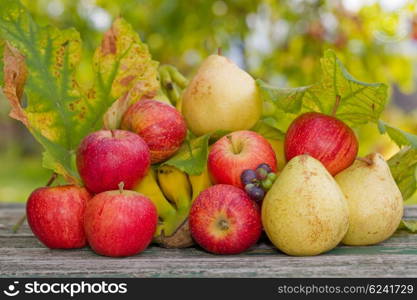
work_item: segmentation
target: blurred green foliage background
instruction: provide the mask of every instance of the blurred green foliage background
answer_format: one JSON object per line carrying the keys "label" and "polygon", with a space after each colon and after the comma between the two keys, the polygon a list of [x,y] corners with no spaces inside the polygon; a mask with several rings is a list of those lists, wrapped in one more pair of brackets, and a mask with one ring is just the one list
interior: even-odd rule
{"label": "blurred green foliage background", "polygon": [[[417,53],[417,0],[410,0],[280,0],[223,0],[197,0],[191,1],[169,0],[122,0],[118,1],[100,0],[22,0],[38,23],[53,24],[61,28],[74,27],[80,32],[84,45],[83,59],[78,74],[85,83],[92,75],[90,62],[94,49],[99,45],[103,32],[110,27],[112,20],[119,15],[131,23],[148,45],[155,60],[174,65],[189,77],[205,57],[221,48],[225,54],[256,77],[277,85],[294,87],[309,84],[317,80],[320,73],[319,59],[326,48],[333,48],[350,72],[359,80],[370,82],[385,82],[391,86],[391,102],[382,119],[393,125],[417,134],[417,95],[414,91],[416,81],[415,72]],[[40,148],[22,125],[8,117],[9,106],[0,92],[0,201],[24,201],[33,189],[46,183],[50,172],[41,168]],[[361,143],[360,156],[375,150],[381,152],[388,158],[399,149],[387,137],[379,135],[374,125],[369,125],[358,131]]]}

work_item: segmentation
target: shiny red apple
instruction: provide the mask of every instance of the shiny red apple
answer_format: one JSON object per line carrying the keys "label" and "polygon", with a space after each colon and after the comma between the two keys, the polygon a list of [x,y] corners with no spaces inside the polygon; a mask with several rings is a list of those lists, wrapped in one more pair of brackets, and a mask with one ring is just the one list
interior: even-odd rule
{"label": "shiny red apple", "polygon": [[86,209],[85,218],[85,230],[88,242],[92,249],[97,253],[105,256],[118,257],[130,256],[142,252],[150,244],[156,229],[158,218],[156,207],[148,198],[134,191],[124,191],[117,190],[100,193],[94,196],[89,202]]}
{"label": "shiny red apple", "polygon": [[121,181],[126,189],[132,189],[146,174],[150,165],[150,153],[147,145],[140,136],[132,132],[121,130],[100,130],[89,135],[83,139],[77,153],[77,167],[80,175],[84,183],[88,190],[94,193],[117,189]]}
{"label": "shiny red apple", "polygon": [[151,162],[156,163],[164,161],[173,155],[180,147],[186,137],[187,129],[183,116],[173,106],[154,100],[146,99],[137,102],[130,107],[124,115],[121,124],[122,129],[133,131],[142,137],[149,147],[151,155]]}
{"label": "shiny red apple", "polygon": [[208,158],[208,169],[215,182],[221,184],[228,184],[243,188],[240,177],[243,171],[249,169],[256,169],[260,164],[265,163],[269,165],[275,173],[277,166],[275,153],[268,141],[262,136],[255,132],[245,130],[233,132],[219,139],[211,148]]}
{"label": "shiny red apple", "polygon": [[258,205],[252,201],[244,191],[236,187],[229,185],[219,184],[211,187],[201,192],[194,202],[190,211],[189,222],[190,230],[193,238],[200,246],[209,252],[217,254],[235,254],[240,253],[248,249],[258,241],[262,232],[261,215]]}
{"label": "shiny red apple", "polygon": [[285,150],[285,154],[287,161],[298,155],[307,154],[319,160],[333,176],[351,165],[354,161],[357,155],[358,149],[358,142],[353,130],[340,120],[333,117],[319,113],[311,112],[303,114],[294,120],[290,126],[286,134],[284,146]]}
{"label": "shiny red apple", "polygon": [[84,231],[84,216],[85,208],[91,196],[86,189],[72,185],[65,185],[67,186],[48,187],[39,188],[32,192],[28,200],[26,207],[27,219],[30,227],[36,237],[46,246],[52,249],[58,248],[63,249],[80,248],[86,246],[86,239]]}

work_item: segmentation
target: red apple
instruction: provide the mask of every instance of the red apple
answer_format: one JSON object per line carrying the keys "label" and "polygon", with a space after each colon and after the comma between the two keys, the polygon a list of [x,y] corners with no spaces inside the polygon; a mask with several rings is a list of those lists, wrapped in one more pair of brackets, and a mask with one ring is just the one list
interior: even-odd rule
{"label": "red apple", "polygon": [[158,218],[156,207],[148,198],[134,191],[120,191],[116,190],[101,193],[94,196],[89,202],[86,209],[85,218],[85,230],[88,242],[91,247],[96,253],[107,256],[116,257],[121,257],[134,255],[143,251],[150,244],[156,229]]}
{"label": "red apple", "polygon": [[236,187],[229,185],[219,184],[211,187],[201,192],[194,202],[191,209],[189,219],[190,230],[193,238],[201,247],[210,252],[217,254],[235,254],[243,252],[255,244],[260,237],[262,231],[261,216],[260,210],[257,204],[252,201],[244,191]]}
{"label": "red apple", "polygon": [[52,249],[56,248],[67,249],[84,247],[86,244],[86,239],[83,226],[85,208],[91,196],[86,189],[72,185],[65,185],[67,186],[47,187],[39,188],[33,191],[28,200],[26,207],[27,220],[31,229],[36,237],[46,246]]}
{"label": "red apple", "polygon": [[154,163],[164,161],[173,155],[180,147],[186,136],[187,129],[186,124],[182,116],[173,106],[157,101],[148,99],[139,101],[132,105],[123,116],[121,128],[132,131],[141,136],[148,145],[151,153],[151,162]]}
{"label": "red apple", "polygon": [[351,165],[354,161],[357,155],[358,149],[358,141],[353,131],[343,122],[331,116],[326,115],[319,113],[312,112],[303,114],[294,120],[290,126],[286,134],[284,146],[287,162],[297,155],[307,154],[319,160],[333,176]]}
{"label": "red apple", "polygon": [[122,130],[100,130],[89,135],[83,139],[77,153],[77,167],[81,177],[87,189],[94,193],[117,189],[120,182],[123,182],[126,189],[132,189],[146,174],[150,165],[150,153],[148,147],[141,137],[134,133]]}
{"label": "red apple", "polygon": [[208,159],[208,167],[211,175],[216,183],[228,184],[243,188],[240,177],[242,172],[247,169],[254,169],[262,163],[268,164],[275,173],[277,166],[275,152],[267,140],[257,133],[250,131],[236,131],[225,136],[218,140],[211,148]]}

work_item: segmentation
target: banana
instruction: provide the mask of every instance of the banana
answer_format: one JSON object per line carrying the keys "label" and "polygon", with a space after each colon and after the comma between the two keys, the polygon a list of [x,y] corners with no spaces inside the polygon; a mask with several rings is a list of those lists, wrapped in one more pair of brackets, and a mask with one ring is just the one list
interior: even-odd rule
{"label": "banana", "polygon": [[190,176],[173,166],[164,165],[155,170],[151,168],[147,175],[142,180],[134,189],[136,191],[148,197],[156,205],[159,218],[159,223],[153,240],[163,247],[172,248],[179,248],[186,247],[192,244],[192,240],[189,231],[187,220],[193,199],[203,190],[211,185],[210,178],[206,169],[202,174],[195,176]]}
{"label": "banana", "polygon": [[159,71],[160,82],[162,87],[165,88],[168,83],[172,82],[171,76],[166,66],[167,65],[164,65],[160,66],[158,71]]}
{"label": "banana", "polygon": [[155,95],[154,99],[159,101],[162,102],[172,105],[171,101],[169,99],[164,93],[163,91],[159,89],[156,96]]}
{"label": "banana", "polygon": [[172,105],[177,106],[175,107],[181,112],[181,95],[184,88],[188,85],[188,81],[174,66],[170,65],[163,65],[159,67],[160,83],[163,91],[168,97]]}
{"label": "banana", "polygon": [[191,198],[191,187],[186,174],[175,167],[167,165],[164,165],[158,168],[158,178],[159,184],[163,192],[168,199],[175,204],[178,213],[186,212],[187,216],[190,208]]}
{"label": "banana", "polygon": [[163,219],[165,219],[176,214],[175,208],[169,203],[160,189],[157,182],[155,171],[151,168],[148,173],[134,189],[135,191],[140,193],[144,195],[150,199],[154,203],[156,207],[158,212],[158,216]]}
{"label": "banana", "polygon": [[176,104],[176,108],[181,114],[182,112],[182,95],[181,95],[178,100]]}
{"label": "banana", "polygon": [[177,229],[182,219],[177,222],[177,211],[172,205],[165,197],[158,185],[156,176],[155,171],[151,168],[146,176],[142,180],[134,189],[136,191],[144,195],[150,199],[155,205],[157,209],[159,218],[159,222],[155,234],[155,238],[163,234],[167,236],[172,235]]}
{"label": "banana", "polygon": [[194,201],[200,193],[201,192],[206,189],[212,185],[208,171],[207,166],[204,171],[199,175],[189,175],[189,180],[191,184],[192,188],[192,201]]}
{"label": "banana", "polygon": [[174,83],[173,85],[172,83],[172,88],[168,90],[169,99],[170,99],[172,103],[176,103],[173,105],[177,106],[180,101],[182,92],[178,86]]}
{"label": "banana", "polygon": [[176,101],[177,99],[174,94],[175,83],[173,81],[171,77],[171,75],[168,69],[168,66],[164,65],[159,68],[160,82],[162,91],[167,95],[172,105],[176,106]]}
{"label": "banana", "polygon": [[168,65],[167,64],[168,71],[173,81],[182,89],[183,89],[187,86],[189,82],[188,79],[183,76],[174,66]]}

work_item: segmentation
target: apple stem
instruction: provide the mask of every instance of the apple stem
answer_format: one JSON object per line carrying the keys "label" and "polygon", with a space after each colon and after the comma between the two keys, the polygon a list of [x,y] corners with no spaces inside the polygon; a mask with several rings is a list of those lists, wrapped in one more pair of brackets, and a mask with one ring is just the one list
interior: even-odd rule
{"label": "apple stem", "polygon": [[124,183],[122,180],[118,185],[120,194],[122,194],[124,190]]}
{"label": "apple stem", "polygon": [[217,54],[220,56],[222,56],[222,47],[219,47],[217,50]]}
{"label": "apple stem", "polygon": [[[23,224],[26,219],[26,214],[23,214],[12,228],[12,231],[14,234],[18,232],[20,228]],[[58,174],[54,172],[51,176],[46,184],[47,187],[51,186],[54,181],[55,181],[58,176]]]}
{"label": "apple stem", "polygon": [[113,130],[111,130],[110,129],[111,135],[114,139],[115,135],[115,130],[111,129]]}
{"label": "apple stem", "polygon": [[373,164],[372,160],[366,157],[357,157],[356,159],[359,161],[361,161],[365,163],[370,166],[371,165]]}
{"label": "apple stem", "polygon": [[230,143],[231,143],[232,149],[234,154],[238,154],[240,152],[238,148],[237,150],[232,140],[232,136],[228,135],[227,137]]}
{"label": "apple stem", "polygon": [[336,95],[336,98],[335,103],[333,107],[331,116],[335,117],[336,113],[341,101],[341,97],[340,95]]}
{"label": "apple stem", "polygon": [[47,187],[51,186],[54,181],[55,181],[58,176],[58,174],[54,172],[51,176],[46,185]]}

